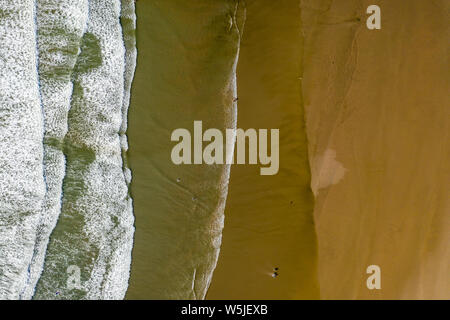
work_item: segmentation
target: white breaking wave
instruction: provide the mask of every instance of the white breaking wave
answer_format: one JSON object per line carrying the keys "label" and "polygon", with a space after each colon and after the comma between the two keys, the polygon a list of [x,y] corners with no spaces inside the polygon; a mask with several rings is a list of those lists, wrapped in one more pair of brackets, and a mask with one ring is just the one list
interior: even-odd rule
{"label": "white breaking wave", "polygon": [[[134,0],[118,0],[24,0],[20,1],[0,0],[0,128],[0,298],[28,299],[33,296],[38,299],[120,299],[124,297],[128,284],[134,228],[132,201],[128,191],[131,175],[126,163],[127,140],[126,135],[130,90],[136,62]],[[76,289],[67,286],[68,270],[73,265],[80,269],[80,284]]]}
{"label": "white breaking wave", "polygon": [[41,99],[44,116],[44,173],[47,189],[46,195],[38,225],[38,229],[33,258],[30,267],[30,275],[26,287],[21,295],[21,299],[29,299],[33,296],[35,287],[43,268],[45,253],[50,235],[55,226],[61,210],[62,184],[65,173],[65,158],[62,147],[64,138],[67,132],[68,115],[73,86],[71,77],[79,51],[82,36],[86,27],[88,12],[88,0],[37,0],[37,11],[36,9],[38,32],[37,36],[38,44],[38,65]]}
{"label": "white breaking wave", "polygon": [[36,227],[45,193],[45,187],[43,173],[43,118],[39,98],[36,58],[35,5],[33,0],[0,0],[0,189],[0,299],[17,299],[28,278],[28,269],[32,257],[36,235]]}

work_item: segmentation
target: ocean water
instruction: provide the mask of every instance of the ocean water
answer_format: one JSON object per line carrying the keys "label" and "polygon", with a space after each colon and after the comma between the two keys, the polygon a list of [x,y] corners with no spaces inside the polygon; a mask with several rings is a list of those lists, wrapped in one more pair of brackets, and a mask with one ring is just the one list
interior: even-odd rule
{"label": "ocean water", "polygon": [[178,128],[185,128],[192,131],[194,120],[203,120],[203,129],[214,128],[222,130],[236,127],[238,103],[234,100],[237,96],[236,75],[241,35],[246,13],[241,1],[217,0],[197,0],[191,1],[176,0],[172,1],[137,1],[137,20],[138,66],[132,92],[132,107],[129,132],[130,142],[129,158],[133,174],[132,193],[136,218],[136,232],[131,275],[127,298],[146,299],[203,299],[211,281],[220,251],[230,169],[230,165],[174,165],[170,159],[171,150],[175,143],[170,142],[171,133]]}
{"label": "ocean water", "polygon": [[[127,115],[136,57],[134,34],[135,24],[134,1],[120,0],[97,1],[93,0],[25,0],[21,1],[0,1],[1,74],[0,79],[0,195],[0,298],[45,299],[123,299],[128,283],[134,228],[132,202],[128,189],[132,174],[126,163],[127,141]],[[79,270],[80,281],[76,281],[76,288],[69,287],[70,270]]]}
{"label": "ocean water", "polygon": [[76,1],[62,1],[38,0],[36,10],[39,79],[41,103],[43,112],[44,126],[44,174],[47,190],[37,228],[37,236],[32,261],[30,267],[30,275],[25,289],[21,294],[21,298],[30,299],[34,293],[34,289],[42,271],[47,246],[51,232],[55,226],[61,210],[62,184],[65,173],[65,157],[63,149],[64,138],[68,129],[68,117],[73,89],[72,74],[78,55],[82,38],[85,31],[88,15],[88,2],[84,0]]}

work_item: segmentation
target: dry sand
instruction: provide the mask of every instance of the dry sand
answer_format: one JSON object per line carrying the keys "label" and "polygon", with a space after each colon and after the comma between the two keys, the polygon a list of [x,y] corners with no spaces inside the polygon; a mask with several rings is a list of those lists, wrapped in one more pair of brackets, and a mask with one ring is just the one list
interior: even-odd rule
{"label": "dry sand", "polygon": [[[303,0],[302,13],[306,38],[305,47],[305,70],[303,84],[312,175],[312,186],[317,194],[315,212],[319,244],[319,274],[322,298],[365,299],[450,298],[450,284],[449,139],[449,31],[448,27],[450,3],[444,0],[430,1],[419,0],[361,1],[354,0],[338,1]],[[367,30],[365,23],[367,6],[377,3],[382,9],[382,30]],[[368,290],[366,286],[366,267],[373,264],[381,266],[381,290]]]}

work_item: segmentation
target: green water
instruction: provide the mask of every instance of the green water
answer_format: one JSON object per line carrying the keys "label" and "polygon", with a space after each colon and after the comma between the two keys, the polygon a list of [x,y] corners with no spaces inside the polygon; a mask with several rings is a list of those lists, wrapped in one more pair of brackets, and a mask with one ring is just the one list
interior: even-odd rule
{"label": "green water", "polygon": [[173,1],[137,1],[138,25],[137,29],[138,51],[138,65],[133,87],[128,131],[130,143],[129,158],[133,176],[131,191],[133,197],[137,231],[135,235],[131,276],[127,298],[167,299],[190,298],[204,298],[218,256],[223,224],[223,209],[225,204],[229,166],[187,165],[175,166],[169,157],[174,144],[170,140],[172,131],[178,128],[186,128],[192,132],[194,120],[202,120],[204,129],[213,127],[222,130],[235,127],[236,115],[234,72],[240,37],[239,29],[243,22],[244,11],[237,1],[221,0],[217,1],[201,0],[189,1],[177,0]]}

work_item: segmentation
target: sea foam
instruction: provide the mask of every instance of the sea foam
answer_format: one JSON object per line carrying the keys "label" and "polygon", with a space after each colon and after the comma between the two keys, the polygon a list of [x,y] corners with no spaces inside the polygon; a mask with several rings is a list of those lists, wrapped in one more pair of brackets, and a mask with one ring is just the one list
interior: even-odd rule
{"label": "sea foam", "polygon": [[[36,290],[35,298],[42,299],[54,298],[91,299],[119,299],[124,297],[128,284],[134,228],[133,223],[132,202],[128,192],[127,169],[123,160],[123,152],[126,148],[125,125],[129,94],[123,94],[129,90],[134,69],[135,52],[126,53],[120,20],[121,4],[120,0],[90,0],[89,5],[89,16],[86,30],[83,36],[80,53],[75,66],[73,80],[74,86],[68,120],[68,131],[64,141],[64,149],[66,157],[66,173],[63,184],[62,211],[57,225],[52,234],[48,248],[44,269]],[[80,269],[80,286],[75,289],[67,287],[68,270],[72,265]],[[129,16],[135,16],[130,7],[125,7]],[[131,1],[123,1],[130,6]]]}
{"label": "sea foam", "polygon": [[44,173],[47,189],[44,203],[38,224],[38,229],[33,258],[30,267],[30,275],[25,289],[21,296],[22,299],[31,299],[36,283],[42,271],[47,246],[50,234],[55,226],[61,210],[62,184],[65,173],[65,157],[63,151],[63,141],[68,129],[68,115],[73,88],[71,77],[80,48],[81,39],[87,24],[88,10],[88,0],[37,0],[37,15],[38,65],[41,100],[44,117]]}
{"label": "sea foam", "polygon": [[29,276],[29,266],[32,258],[38,222],[45,193],[45,186],[43,172],[43,117],[40,104],[37,73],[35,14],[35,3],[31,0],[0,0],[0,148],[0,299],[18,299]]}
{"label": "sea foam", "polygon": [[[134,229],[132,202],[128,189],[132,174],[126,163],[127,141],[126,133],[131,84],[136,63],[135,14],[134,0],[0,0],[0,258],[0,299],[119,299],[124,297],[128,284]],[[76,287],[70,285],[70,270],[80,270]]]}

